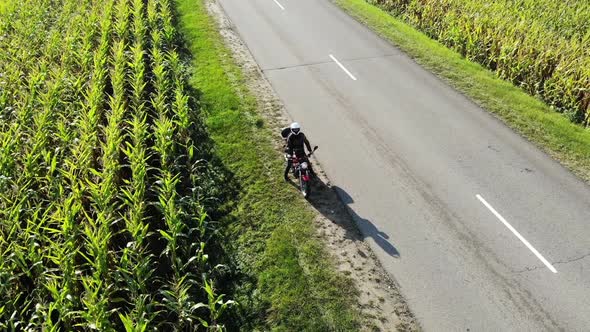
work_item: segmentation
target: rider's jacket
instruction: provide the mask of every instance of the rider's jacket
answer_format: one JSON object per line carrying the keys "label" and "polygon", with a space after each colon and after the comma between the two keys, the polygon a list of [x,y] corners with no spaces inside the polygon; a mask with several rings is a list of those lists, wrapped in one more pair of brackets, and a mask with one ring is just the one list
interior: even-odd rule
{"label": "rider's jacket", "polygon": [[306,149],[311,152],[312,151],[311,146],[304,133],[301,132],[297,135],[291,133],[287,138],[287,146],[288,152],[291,156],[295,151],[296,156],[305,156],[304,145],[308,148]]}

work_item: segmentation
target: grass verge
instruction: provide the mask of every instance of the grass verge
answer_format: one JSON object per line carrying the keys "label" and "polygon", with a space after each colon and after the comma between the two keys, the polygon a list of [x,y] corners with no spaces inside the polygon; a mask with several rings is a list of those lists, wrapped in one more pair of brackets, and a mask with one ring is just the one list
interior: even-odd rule
{"label": "grass verge", "polygon": [[397,46],[425,68],[442,78],[457,90],[461,92],[482,107],[494,114],[515,131],[535,144],[587,182],[590,182],[590,131],[572,123],[564,116],[555,112],[543,102],[527,94],[519,88],[498,78],[494,73],[475,63],[471,62],[407,24],[364,0],[333,0],[354,18]]}
{"label": "grass verge", "polygon": [[0,14],[3,14],[7,9],[8,11],[8,5],[7,1],[3,0],[0,0]]}
{"label": "grass verge", "polygon": [[333,263],[316,234],[313,223],[314,215],[300,196],[282,181],[282,158],[272,146],[272,134],[257,112],[257,100],[248,90],[245,79],[240,70],[233,62],[214,21],[207,13],[205,0],[177,0],[181,31],[192,54],[193,73],[191,83],[194,88],[202,92],[200,99],[204,120],[216,147],[216,153],[234,175],[240,189],[239,197],[235,197],[233,211],[228,219],[227,236],[229,251],[234,254],[235,263],[241,274],[233,295],[240,304],[238,313],[231,320],[231,328],[295,331],[357,330],[359,326],[358,314],[352,302],[357,292],[349,281],[335,270]]}

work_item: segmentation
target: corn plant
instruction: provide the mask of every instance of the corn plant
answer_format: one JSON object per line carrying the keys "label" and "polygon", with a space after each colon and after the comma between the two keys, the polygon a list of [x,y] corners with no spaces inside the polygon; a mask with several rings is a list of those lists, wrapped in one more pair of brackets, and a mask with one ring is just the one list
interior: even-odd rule
{"label": "corn plant", "polygon": [[214,265],[208,253],[215,237],[202,196],[205,187],[216,185],[200,137],[206,136],[198,122],[197,110],[187,89],[185,61],[179,54],[173,2],[168,0],[113,0],[73,1],[30,0],[0,14],[0,34],[0,255],[0,330],[115,330],[140,331],[171,328],[176,330],[221,328],[222,313],[231,305],[214,289]]}
{"label": "corn plant", "polygon": [[532,95],[540,97],[558,110],[566,114],[572,121],[590,126],[589,118],[590,82],[588,67],[590,56],[587,45],[590,41],[590,2],[582,0],[567,1],[567,5],[557,1],[547,0],[496,0],[492,1],[434,0],[367,0],[403,18],[433,38],[454,49],[470,60],[478,62],[495,71],[498,76],[519,86]]}

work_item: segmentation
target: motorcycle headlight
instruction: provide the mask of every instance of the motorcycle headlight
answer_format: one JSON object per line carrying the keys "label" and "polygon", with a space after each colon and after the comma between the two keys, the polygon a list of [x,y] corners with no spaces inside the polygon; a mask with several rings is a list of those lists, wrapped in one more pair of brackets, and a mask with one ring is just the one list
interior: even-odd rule
{"label": "motorcycle headlight", "polygon": [[304,161],[301,165],[301,168],[305,170],[306,169],[308,168],[308,164],[305,162]]}

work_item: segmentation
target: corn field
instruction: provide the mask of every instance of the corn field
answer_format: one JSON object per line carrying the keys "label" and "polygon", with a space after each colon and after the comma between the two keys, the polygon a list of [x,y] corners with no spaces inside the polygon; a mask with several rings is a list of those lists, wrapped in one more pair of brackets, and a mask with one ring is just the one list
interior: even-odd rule
{"label": "corn field", "polygon": [[208,161],[208,149],[197,113],[197,105],[187,85],[187,72],[177,31],[172,0],[3,0],[0,29],[0,330],[55,331],[88,330],[121,331],[221,329],[220,316],[233,303],[218,294],[214,277],[218,270],[207,251],[214,251],[215,226],[207,212],[215,194],[215,184],[223,179]]}
{"label": "corn field", "polygon": [[401,17],[434,39],[455,50],[470,60],[477,62],[496,72],[498,76],[517,85],[533,96],[539,97],[558,111],[565,113],[572,121],[590,126],[590,2],[586,0],[493,0],[489,1],[467,0],[366,0],[395,15]]}

